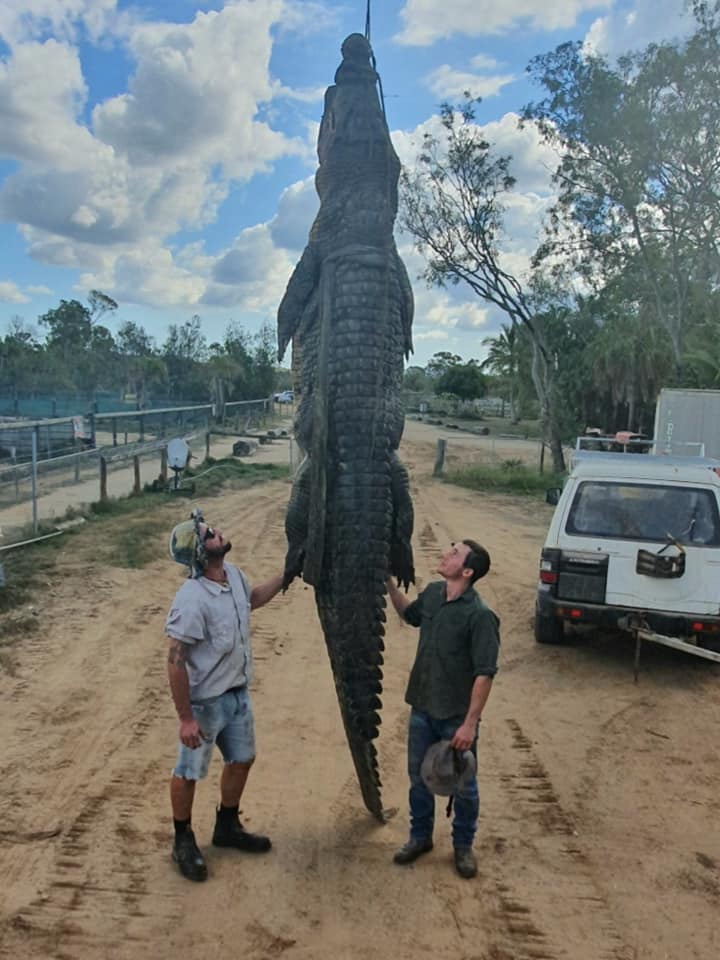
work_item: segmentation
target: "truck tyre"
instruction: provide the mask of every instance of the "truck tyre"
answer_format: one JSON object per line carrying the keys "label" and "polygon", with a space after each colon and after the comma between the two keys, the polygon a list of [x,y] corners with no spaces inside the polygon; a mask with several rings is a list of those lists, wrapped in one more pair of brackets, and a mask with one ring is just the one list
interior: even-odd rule
{"label": "truck tyre", "polygon": [[534,623],[534,631],[536,642],[544,644],[561,644],[564,639],[564,623],[562,619],[552,616],[545,616],[536,611]]}

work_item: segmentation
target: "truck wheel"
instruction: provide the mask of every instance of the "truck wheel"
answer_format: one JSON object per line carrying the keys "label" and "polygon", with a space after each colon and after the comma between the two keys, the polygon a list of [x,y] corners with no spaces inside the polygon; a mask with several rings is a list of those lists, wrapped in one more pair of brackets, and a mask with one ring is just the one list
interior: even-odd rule
{"label": "truck wheel", "polygon": [[534,631],[536,642],[544,644],[559,644],[563,642],[564,638],[564,623],[562,619],[552,616],[544,616],[536,611],[534,625]]}

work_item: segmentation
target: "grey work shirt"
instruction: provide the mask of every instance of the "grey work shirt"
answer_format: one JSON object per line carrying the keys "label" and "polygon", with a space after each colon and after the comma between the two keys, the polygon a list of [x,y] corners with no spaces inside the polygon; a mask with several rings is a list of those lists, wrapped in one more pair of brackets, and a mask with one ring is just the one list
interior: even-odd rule
{"label": "grey work shirt", "polygon": [[203,577],[187,580],[177,592],[166,620],[166,632],[168,636],[189,646],[187,666],[191,701],[197,702],[221,695],[231,688],[246,685],[252,677],[252,658],[250,642],[250,588],[246,577],[237,567],[226,563],[224,568],[228,581],[227,587]]}
{"label": "grey work shirt", "polygon": [[437,719],[465,716],[470,703],[473,682],[477,676],[492,676],[496,674],[500,639],[498,618],[484,603],[472,586],[454,600],[447,602],[445,581],[430,583],[404,611],[404,619],[411,625],[420,627],[418,648],[408,684],[405,699],[411,706]]}

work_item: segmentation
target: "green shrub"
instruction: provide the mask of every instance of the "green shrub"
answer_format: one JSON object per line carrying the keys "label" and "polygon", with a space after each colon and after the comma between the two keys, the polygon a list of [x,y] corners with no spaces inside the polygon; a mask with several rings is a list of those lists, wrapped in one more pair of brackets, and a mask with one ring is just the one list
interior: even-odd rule
{"label": "green shrub", "polygon": [[445,481],[461,486],[480,491],[503,492],[540,497],[544,497],[547,488],[562,486],[562,475],[551,473],[539,473],[536,469],[528,467],[515,460],[508,460],[497,466],[480,464],[450,469],[445,474]]}

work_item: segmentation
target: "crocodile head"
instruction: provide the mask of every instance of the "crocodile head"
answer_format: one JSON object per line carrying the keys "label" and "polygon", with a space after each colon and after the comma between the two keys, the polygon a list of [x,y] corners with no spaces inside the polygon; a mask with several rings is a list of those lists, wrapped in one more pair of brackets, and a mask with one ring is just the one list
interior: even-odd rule
{"label": "crocodile head", "polygon": [[[397,186],[400,169],[400,163],[392,144],[378,93],[378,76],[371,62],[372,52],[369,42],[360,34],[350,34],[341,45],[343,59],[335,74],[335,83],[326,90],[323,116],[318,139],[319,167],[316,176],[316,187],[322,203],[329,209],[334,221],[334,242],[339,241],[336,232],[338,225],[356,242],[375,244],[389,242],[397,209]],[[321,215],[319,227],[328,226]]]}

